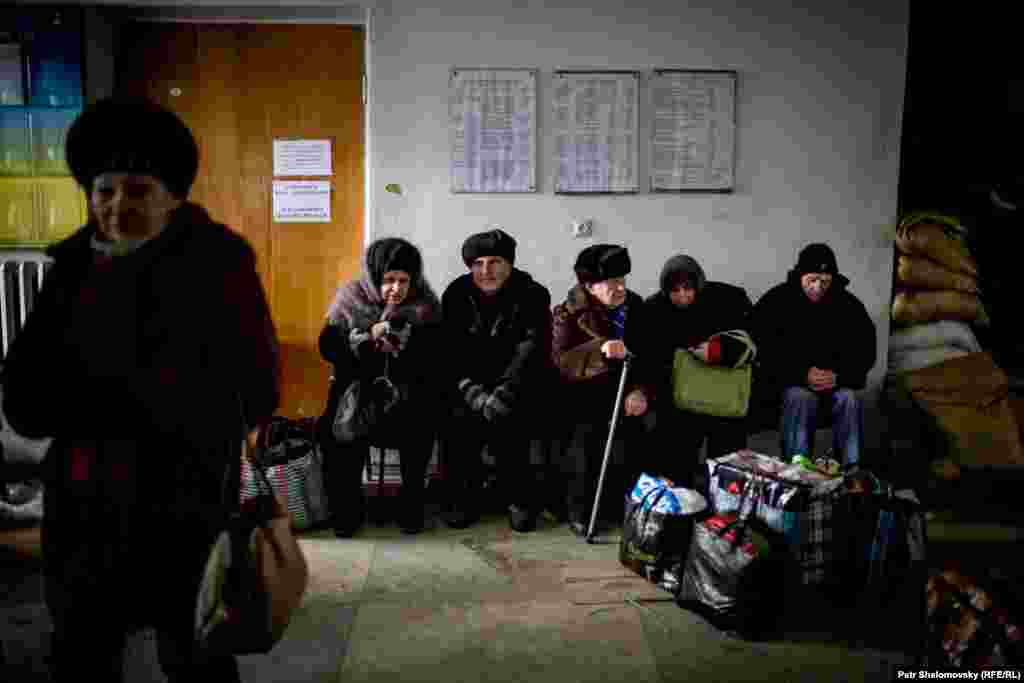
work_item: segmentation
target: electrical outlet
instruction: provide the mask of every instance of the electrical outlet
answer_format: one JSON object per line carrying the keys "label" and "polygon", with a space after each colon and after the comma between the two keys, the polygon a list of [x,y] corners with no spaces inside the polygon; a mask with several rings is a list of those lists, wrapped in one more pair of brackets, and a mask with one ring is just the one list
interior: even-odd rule
{"label": "electrical outlet", "polygon": [[593,225],[591,219],[580,219],[578,220],[574,220],[572,224],[572,229],[574,237],[588,237],[592,235]]}

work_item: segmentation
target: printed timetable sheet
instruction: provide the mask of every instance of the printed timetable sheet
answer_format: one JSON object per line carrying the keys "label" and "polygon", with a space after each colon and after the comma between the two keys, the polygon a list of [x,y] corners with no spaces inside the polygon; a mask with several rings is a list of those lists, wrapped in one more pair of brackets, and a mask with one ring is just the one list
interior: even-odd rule
{"label": "printed timetable sheet", "polygon": [[637,167],[638,163],[638,108],[639,74],[635,72],[555,72],[554,77],[554,129],[557,173],[555,191],[560,193],[617,192],[628,193],[638,191]]}
{"label": "printed timetable sheet", "polygon": [[536,118],[537,72],[533,70],[499,69],[456,69],[451,72],[449,94],[450,144],[450,190],[455,193],[492,192],[536,192]]}
{"label": "printed timetable sheet", "polygon": [[708,190],[717,191],[732,191],[734,184],[735,108],[736,72],[663,71],[653,73],[651,80],[652,121],[651,125],[650,178],[652,191]]}

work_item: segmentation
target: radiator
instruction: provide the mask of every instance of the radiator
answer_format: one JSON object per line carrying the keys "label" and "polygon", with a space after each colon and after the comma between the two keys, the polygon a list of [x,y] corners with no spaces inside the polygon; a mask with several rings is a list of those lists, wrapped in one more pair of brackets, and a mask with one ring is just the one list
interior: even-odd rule
{"label": "radiator", "polygon": [[14,339],[23,327],[26,319],[32,309],[41,287],[44,277],[50,270],[53,262],[44,254],[6,254],[0,251],[0,277],[2,281],[0,292],[0,353],[0,363],[5,358]]}

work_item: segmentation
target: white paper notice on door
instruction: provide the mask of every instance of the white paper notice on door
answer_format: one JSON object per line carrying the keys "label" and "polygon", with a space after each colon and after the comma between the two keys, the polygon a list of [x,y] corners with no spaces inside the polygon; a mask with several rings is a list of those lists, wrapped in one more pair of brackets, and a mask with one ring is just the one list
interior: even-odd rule
{"label": "white paper notice on door", "polygon": [[332,176],[331,155],[331,140],[275,139],[273,143],[273,176]]}
{"label": "white paper notice on door", "polygon": [[272,203],[274,223],[331,222],[331,194],[329,181],[282,181],[274,180],[272,190],[273,194]]}

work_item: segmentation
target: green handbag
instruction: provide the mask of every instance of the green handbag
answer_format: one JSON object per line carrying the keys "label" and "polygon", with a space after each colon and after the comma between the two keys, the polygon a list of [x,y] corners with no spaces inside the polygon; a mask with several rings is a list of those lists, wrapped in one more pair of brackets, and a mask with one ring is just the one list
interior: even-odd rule
{"label": "green handbag", "polygon": [[753,340],[744,330],[729,330],[719,334],[743,341],[747,348],[734,367],[710,366],[684,348],[675,350],[672,372],[672,391],[674,403],[680,410],[719,417],[744,417],[747,413],[750,399],[753,369],[752,365],[756,350]]}

